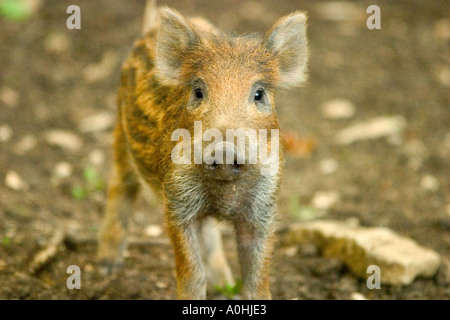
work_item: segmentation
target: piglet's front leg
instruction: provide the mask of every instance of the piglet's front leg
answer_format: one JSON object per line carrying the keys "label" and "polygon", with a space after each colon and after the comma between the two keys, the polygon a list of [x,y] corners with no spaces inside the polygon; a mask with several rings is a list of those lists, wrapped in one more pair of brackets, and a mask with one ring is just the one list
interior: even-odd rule
{"label": "piglet's front leg", "polygon": [[202,259],[199,235],[200,227],[199,221],[195,220],[183,223],[178,220],[176,214],[172,212],[167,212],[166,215],[168,230],[174,248],[177,285],[177,298],[180,300],[202,300],[206,299],[206,292],[207,286],[206,277],[206,273]]}
{"label": "piglet's front leg", "polygon": [[269,267],[272,251],[272,244],[271,223],[268,221],[262,224],[250,219],[240,219],[235,223],[239,260],[242,274],[243,284],[241,295],[242,299],[271,299],[269,284]]}

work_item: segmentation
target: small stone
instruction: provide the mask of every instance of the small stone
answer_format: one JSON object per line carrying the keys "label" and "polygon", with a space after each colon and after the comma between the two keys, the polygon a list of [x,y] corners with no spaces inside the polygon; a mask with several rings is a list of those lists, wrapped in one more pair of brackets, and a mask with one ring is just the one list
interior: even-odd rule
{"label": "small stone", "polygon": [[159,237],[163,232],[161,226],[154,224],[149,224],[145,229],[145,231],[144,231],[147,236],[154,237]]}
{"label": "small stone", "polygon": [[29,151],[33,149],[37,144],[37,140],[34,136],[30,135],[25,135],[27,136],[22,137],[17,144],[16,143],[15,149],[18,154],[24,154]]}
{"label": "small stone", "polygon": [[95,149],[91,151],[88,156],[88,159],[90,163],[96,166],[100,166],[104,164],[105,158],[105,153],[98,149]]}
{"label": "small stone", "polygon": [[84,268],[84,271],[87,272],[93,272],[95,271],[95,267],[91,264],[86,264]]}
{"label": "small stone", "polygon": [[0,259],[0,270],[6,269],[5,268],[7,264],[5,260]]}
{"label": "small stone", "polygon": [[355,112],[355,105],[351,101],[344,99],[336,99],[327,101],[321,105],[321,111],[323,116],[328,119],[348,119],[354,116]]}
{"label": "small stone", "polygon": [[286,248],[284,252],[287,257],[292,257],[296,255],[297,255],[298,251],[299,251],[298,247],[294,246],[289,246],[291,247]]}
{"label": "small stone", "polygon": [[374,118],[365,122],[356,124],[343,129],[338,132],[335,139],[338,144],[344,145],[348,145],[358,141],[383,138],[388,138],[400,134],[406,126],[406,120],[401,116],[382,116],[380,117]]}
{"label": "small stone", "polygon": [[102,112],[95,115],[89,116],[81,120],[79,124],[79,128],[81,132],[98,132],[107,130],[113,127],[115,121],[115,117],[112,113],[106,112]]}
{"label": "small stone", "polygon": [[338,167],[338,163],[335,159],[327,158],[329,159],[324,159],[319,162],[319,169],[322,174],[326,175],[334,173],[337,169]]}
{"label": "small stone", "polygon": [[164,282],[160,281],[157,281],[156,283],[156,287],[160,289],[166,289],[168,286],[168,284]]}
{"label": "small stone", "polygon": [[0,126],[0,142],[4,142],[8,141],[11,137],[13,132],[10,126],[6,124]]}
{"label": "small stone", "polygon": [[362,294],[358,292],[354,292],[350,295],[350,299],[353,300],[367,300],[369,299]]}
{"label": "small stone", "polygon": [[0,102],[8,107],[13,108],[17,107],[19,102],[19,94],[14,89],[7,87],[3,87],[0,91]]}
{"label": "small stone", "polygon": [[89,64],[83,71],[83,77],[88,83],[92,83],[100,81],[105,79],[111,75],[118,61],[118,57],[117,54],[111,51],[108,51],[103,54],[101,61],[94,63]]}
{"label": "small stone", "polygon": [[66,162],[58,162],[55,166],[54,175],[58,178],[66,178],[72,175],[73,169],[72,165],[70,163]]}
{"label": "small stone", "polygon": [[440,83],[446,87],[450,87],[450,68],[447,66],[438,66],[440,67],[436,68],[435,74]]}
{"label": "small stone", "polygon": [[22,179],[17,172],[13,171],[8,171],[5,178],[5,182],[6,186],[13,190],[18,191],[24,190],[26,188],[26,184],[25,183]]}
{"label": "small stone", "polygon": [[66,52],[70,50],[71,44],[70,38],[65,34],[61,32],[53,32],[46,37],[44,41],[44,47],[47,52],[54,53],[62,53]]}
{"label": "small stone", "polygon": [[421,188],[425,191],[429,191],[433,192],[438,190],[439,188],[439,183],[438,179],[431,175],[426,175],[421,179],[420,184]]}
{"label": "small stone", "polygon": [[320,209],[327,210],[335,206],[338,202],[340,197],[338,192],[336,191],[320,191],[315,193],[311,202],[312,204],[315,208]]}
{"label": "small stone", "polygon": [[44,133],[44,140],[51,145],[63,148],[68,150],[75,151],[80,149],[83,143],[79,137],[70,131],[55,129],[53,130],[49,130]]}

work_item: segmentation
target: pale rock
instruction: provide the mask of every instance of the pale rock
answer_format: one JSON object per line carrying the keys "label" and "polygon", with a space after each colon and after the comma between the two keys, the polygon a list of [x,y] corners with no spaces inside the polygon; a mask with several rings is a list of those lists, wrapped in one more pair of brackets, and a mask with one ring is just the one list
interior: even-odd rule
{"label": "pale rock", "polygon": [[350,299],[353,300],[368,300],[368,298],[367,298],[361,293],[357,292],[354,292],[350,295]]}
{"label": "pale rock", "polygon": [[16,191],[21,191],[25,189],[26,189],[26,184],[17,172],[11,170],[7,172],[5,179],[5,185],[9,188]]}
{"label": "pale rock", "polygon": [[439,66],[439,67],[435,69],[435,75],[439,82],[446,87],[450,87],[450,67],[442,65]]}
{"label": "pale rock", "polygon": [[370,227],[350,226],[343,222],[327,220],[317,220],[293,224],[281,234],[284,245],[296,245],[302,243],[312,243],[318,246],[319,251],[326,257],[341,259],[354,274],[364,279],[367,279],[367,266],[376,265],[381,269],[381,283],[396,285],[408,285],[418,276],[429,278],[434,276],[438,270],[441,263],[441,258],[436,252],[422,247],[412,240],[398,235],[389,229],[381,227]]}
{"label": "pale rock", "polygon": [[320,107],[323,116],[328,119],[347,119],[353,117],[355,113],[355,105],[350,100],[344,99],[335,99],[324,102]]}
{"label": "pale rock", "polygon": [[96,269],[93,264],[88,263],[88,264],[85,265],[84,270],[86,272],[94,272]]}
{"label": "pale rock", "polygon": [[338,202],[340,197],[338,192],[336,191],[319,191],[315,193],[311,202],[312,206],[318,209],[327,210],[335,206]]}
{"label": "pale rock", "polygon": [[0,126],[0,142],[5,142],[9,140],[12,136],[13,131],[12,130],[10,126],[6,124]]}
{"label": "pale rock", "polygon": [[67,162],[58,162],[55,166],[54,173],[55,177],[60,178],[66,178],[71,176],[73,172],[73,168],[71,164]]}
{"label": "pale rock", "polygon": [[337,169],[338,167],[338,163],[335,159],[329,158],[325,159],[324,159],[319,162],[319,169],[322,174],[326,175],[334,173]]}
{"label": "pale rock", "polygon": [[88,159],[90,163],[96,166],[100,166],[104,164],[105,158],[105,153],[98,149],[95,149],[91,151],[88,156]]}
{"label": "pale rock", "polygon": [[145,229],[145,231],[144,231],[147,236],[154,237],[159,237],[162,233],[163,232],[161,226],[153,224],[149,224]]}
{"label": "pale rock", "polygon": [[156,283],[156,287],[160,289],[164,289],[168,287],[168,284],[164,282],[160,281],[157,281]]}
{"label": "pale rock", "polygon": [[69,131],[57,129],[47,130],[49,131],[44,132],[44,140],[51,145],[63,148],[68,150],[75,151],[81,148],[83,143],[81,139],[75,134]]}
{"label": "pale rock", "polygon": [[7,87],[3,87],[0,91],[0,102],[8,107],[13,108],[17,107],[17,106],[19,102],[19,94],[14,89]]}
{"label": "pale rock", "polygon": [[438,190],[439,188],[439,180],[435,177],[431,175],[424,175],[420,181],[420,187],[425,191],[429,191],[433,192]]}
{"label": "pale rock", "polygon": [[29,151],[33,149],[37,144],[37,139],[32,135],[26,135],[19,140],[15,147],[15,151],[19,154],[24,154]]}
{"label": "pale rock", "polygon": [[113,127],[115,121],[115,117],[112,113],[106,112],[102,112],[97,114],[87,117],[81,120],[79,124],[79,128],[81,132],[98,132],[107,130]]}
{"label": "pale rock", "polygon": [[111,75],[118,62],[118,58],[117,54],[111,51],[106,51],[103,55],[102,59],[96,63],[92,63],[85,67],[83,71],[83,77],[88,83],[92,83],[100,81],[105,79]]}
{"label": "pale rock", "polygon": [[65,34],[61,32],[53,32],[48,35],[44,40],[44,47],[47,52],[54,53],[63,53],[68,51],[71,47],[71,42],[69,37]]}
{"label": "pale rock", "polygon": [[357,141],[384,138],[388,138],[400,134],[406,126],[406,120],[401,116],[387,116],[377,117],[362,123],[355,124],[341,130],[337,134],[335,139],[336,143],[343,145],[348,145]]}
{"label": "pale rock", "polygon": [[299,248],[295,246],[291,246],[287,248],[286,248],[284,252],[284,254],[288,257],[293,257],[298,254],[299,249],[297,249]]}

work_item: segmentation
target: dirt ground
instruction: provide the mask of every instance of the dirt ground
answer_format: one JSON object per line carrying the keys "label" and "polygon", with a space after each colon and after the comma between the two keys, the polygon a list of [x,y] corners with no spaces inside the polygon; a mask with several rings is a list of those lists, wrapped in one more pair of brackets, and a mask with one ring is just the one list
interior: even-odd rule
{"label": "dirt ground", "polygon": [[[449,299],[450,223],[450,40],[449,36],[450,2],[445,0],[371,1],[352,1],[362,18],[345,17],[341,22],[325,16],[315,1],[170,0],[159,2],[176,8],[187,16],[202,15],[223,29],[229,31],[262,33],[283,15],[298,9],[309,11],[310,80],[303,88],[280,93],[276,98],[283,130],[316,140],[316,148],[308,157],[287,157],[280,201],[280,226],[300,219],[295,210],[319,215],[314,206],[314,198],[319,191],[338,194],[338,200],[323,213],[325,218],[340,220],[357,218],[363,226],[385,226],[439,253],[443,259],[443,266],[433,279],[418,279],[409,286],[383,286],[378,290],[367,290],[365,279],[357,279],[341,261],[325,258],[311,245],[288,247],[276,242],[271,277],[273,299],[349,299],[356,291],[371,299]],[[162,208],[155,197],[139,200],[131,228],[131,242],[124,270],[106,279],[98,273],[95,258],[95,239],[105,203],[105,188],[111,164],[111,125],[107,120],[114,115],[120,65],[127,55],[140,30],[144,1],[79,0],[82,20],[81,30],[68,30],[66,8],[75,1],[46,0],[38,13],[24,22],[0,20],[0,299],[175,299],[175,285],[173,254],[166,234],[150,236],[148,225],[163,226]],[[398,136],[339,145],[334,142],[337,132],[347,126],[377,117],[397,115],[406,120],[406,126]],[[73,239],[66,241],[54,258],[35,273],[29,271],[35,253],[47,246],[55,230],[65,227]],[[347,119],[326,119],[321,107],[324,102],[340,98],[353,102],[356,112]],[[376,3],[381,9],[381,30],[369,30],[366,26],[366,7]],[[78,265],[82,273],[82,289],[70,291],[66,286],[68,265]],[[50,143],[49,129],[69,132],[69,145]],[[102,114],[106,126],[89,130],[84,118]],[[238,272],[231,231],[226,231],[225,238],[234,271]]]}

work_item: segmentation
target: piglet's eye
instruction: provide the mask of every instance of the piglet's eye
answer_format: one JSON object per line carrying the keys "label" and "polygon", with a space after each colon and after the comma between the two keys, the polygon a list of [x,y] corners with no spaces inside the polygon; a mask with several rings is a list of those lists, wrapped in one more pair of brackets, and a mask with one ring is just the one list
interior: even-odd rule
{"label": "piglet's eye", "polygon": [[256,91],[254,96],[254,100],[257,101],[262,101],[263,99],[264,94],[264,90],[260,89]]}
{"label": "piglet's eye", "polygon": [[203,94],[202,89],[198,88],[194,90],[194,92],[196,99],[201,99],[203,98]]}

